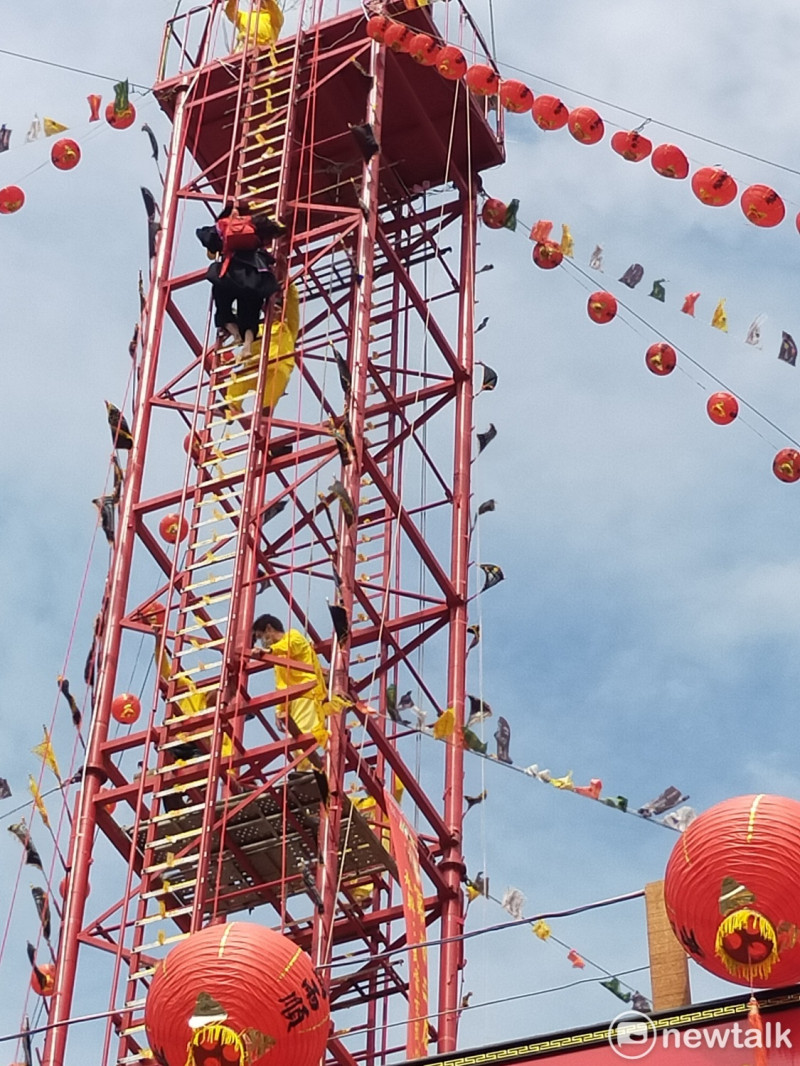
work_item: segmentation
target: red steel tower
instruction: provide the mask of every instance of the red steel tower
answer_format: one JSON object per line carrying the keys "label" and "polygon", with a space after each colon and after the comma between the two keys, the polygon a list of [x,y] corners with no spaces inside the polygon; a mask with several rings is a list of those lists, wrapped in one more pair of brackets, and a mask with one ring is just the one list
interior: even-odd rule
{"label": "red steel tower", "polygon": [[[334,1022],[328,1057],[346,1066],[455,1048],[463,961],[462,750],[470,564],[474,290],[479,173],[504,159],[498,114],[463,84],[367,38],[363,11],[299,11],[296,28],[273,45],[258,42],[255,21],[245,18],[233,37],[220,0],[211,0],[167,24],[155,94],[173,124],[159,230],[142,320],[132,424],[117,538],[103,606],[86,770],[73,819],[66,896],[43,1063],[61,1066],[75,1037],[68,1019],[92,1011],[107,1015],[95,1030],[102,1063],[137,1063],[147,1056],[142,1012],[155,963],[179,940],[209,923],[235,918],[276,927],[310,952],[328,986]],[[275,247],[284,299],[271,308],[260,359],[215,344],[203,255],[193,233],[232,198],[246,199],[282,221],[287,231]],[[306,679],[276,688],[273,653],[252,654],[251,626],[259,612],[274,613],[312,642],[329,674],[329,741],[278,726],[274,712],[310,690]],[[460,0],[453,0],[438,28],[428,8],[388,8],[389,17],[442,41],[456,41],[470,61],[489,62],[486,45]],[[299,321],[293,369],[283,398],[260,402],[274,382],[266,356],[295,299]],[[112,703],[147,645],[157,664],[142,695],[143,717],[123,730],[112,719]],[[456,731],[440,743],[416,729],[414,704],[434,716],[452,708]]]}

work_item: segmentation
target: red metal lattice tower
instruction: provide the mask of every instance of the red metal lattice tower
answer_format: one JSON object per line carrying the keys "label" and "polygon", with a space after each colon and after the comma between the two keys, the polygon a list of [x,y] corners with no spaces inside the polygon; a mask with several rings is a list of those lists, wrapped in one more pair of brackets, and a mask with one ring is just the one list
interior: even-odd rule
{"label": "red metal lattice tower", "polygon": [[[441,1052],[455,1048],[463,957],[462,750],[456,742],[464,714],[470,559],[474,301],[478,174],[503,158],[496,113],[462,85],[368,40],[360,10],[323,17],[322,4],[274,49],[245,37],[231,54],[225,46],[222,4],[215,0],[168,23],[156,96],[173,124],[157,245],[143,318],[132,426],[117,540],[107,584],[86,773],[73,820],[68,882],[43,1064],[62,1066],[75,1014],[108,1011],[93,1046],[103,1043],[102,1062],[139,1063],[145,1050],[143,1010],[150,976],[171,945],[209,922],[240,916],[278,928],[311,953],[329,987],[335,1023],[328,1056],[344,1066],[403,1057],[409,986],[402,891],[388,839],[387,806],[400,791],[419,857],[430,938],[431,1034]],[[283,220],[288,231],[276,247],[285,305],[295,285],[301,315],[295,368],[284,397],[265,410],[257,400],[269,385],[266,350],[249,364],[213,344],[208,288],[192,231],[232,197],[246,198]],[[270,713],[309,685],[275,690],[272,655],[252,656],[249,630],[259,611],[270,611],[309,637],[327,668],[342,710],[329,716],[330,741],[323,753],[309,734],[285,735]],[[157,678],[145,692],[143,719],[126,731],[114,730],[110,703],[135,668],[144,642],[154,645]],[[441,745],[390,713],[392,686],[435,713],[453,708],[457,731]],[[485,62],[485,46],[465,10],[452,5],[450,34]],[[157,534],[166,514],[182,515],[188,535],[170,547]],[[427,7],[393,16],[441,39]],[[381,147],[366,163],[353,127],[367,124]],[[337,642],[328,604],[344,608],[350,636]]]}

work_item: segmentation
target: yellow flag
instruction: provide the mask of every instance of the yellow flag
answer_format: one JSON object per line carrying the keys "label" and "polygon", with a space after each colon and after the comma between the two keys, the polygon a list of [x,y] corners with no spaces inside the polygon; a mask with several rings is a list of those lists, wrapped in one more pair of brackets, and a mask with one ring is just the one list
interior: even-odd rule
{"label": "yellow flag", "polygon": [[467,895],[468,903],[470,903],[475,899],[482,895],[480,891],[471,884],[467,883],[466,890]]}
{"label": "yellow flag", "polygon": [[566,224],[562,224],[562,234],[560,246],[560,250],[565,257],[574,257],[574,241],[568,225]]}
{"label": "yellow flag", "polygon": [[542,920],[538,920],[532,927],[532,932],[541,940],[547,940],[551,934],[551,930],[548,924]]}
{"label": "yellow flag", "polygon": [[711,323],[713,327],[728,333],[728,323],[725,308],[726,299],[721,299],[718,304],[714,312]]}
{"label": "yellow flag", "polygon": [[447,708],[436,721],[433,726],[433,735],[435,739],[445,739],[453,734],[455,727],[455,715],[452,708]]}
{"label": "yellow flag", "polygon": [[563,778],[551,778],[549,783],[558,789],[573,790],[574,786],[573,781],[573,772],[570,770]]}
{"label": "yellow flag", "polygon": [[49,817],[36,781],[30,774],[29,776],[29,788],[33,797],[35,805],[41,817],[44,824],[49,828]]}
{"label": "yellow flag", "polygon": [[45,136],[51,136],[66,131],[69,127],[46,117],[43,120],[43,129]]}
{"label": "yellow flag", "polygon": [[44,740],[31,751],[42,759],[54,774],[59,783],[62,781],[59,768],[52,746],[50,736],[46,728],[44,730]]}

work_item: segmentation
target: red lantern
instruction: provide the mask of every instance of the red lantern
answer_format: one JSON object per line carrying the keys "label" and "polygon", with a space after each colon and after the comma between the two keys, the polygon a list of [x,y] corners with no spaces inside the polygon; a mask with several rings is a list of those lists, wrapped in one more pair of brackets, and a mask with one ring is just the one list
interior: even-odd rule
{"label": "red lantern", "polygon": [[628,161],[639,162],[648,157],[652,151],[652,142],[637,131],[618,131],[611,139],[611,148]]}
{"label": "red lantern", "polygon": [[695,172],[691,180],[691,186],[695,196],[708,206],[725,206],[731,203],[736,196],[738,190],[735,180],[721,168],[705,167]]}
{"label": "red lantern", "polygon": [[432,37],[424,33],[420,33],[413,36],[409,42],[408,53],[415,61],[425,66],[432,66],[436,64],[440,51],[440,46]]}
{"label": "red lantern", "polygon": [[14,184],[0,189],[0,214],[12,214],[19,210],[25,203],[25,195],[22,189]]}
{"label": "red lantern", "polygon": [[610,292],[604,291],[597,291],[590,295],[587,305],[587,311],[591,319],[598,324],[604,324],[610,322],[616,315],[618,306],[616,298]]}
{"label": "red lantern", "polygon": [[507,215],[508,207],[504,202],[494,198],[488,198],[482,207],[481,217],[484,223],[488,228],[495,229],[503,228]]}
{"label": "red lantern", "polygon": [[707,411],[711,420],[718,425],[728,425],[737,417],[739,410],[738,402],[732,394],[725,392],[718,392],[711,395],[707,402]]}
{"label": "red lantern", "polygon": [[62,898],[66,898],[67,891],[68,887],[68,875],[65,875],[61,880],[59,884],[59,892]]}
{"label": "red lantern", "polygon": [[442,76],[449,80],[457,80],[461,78],[465,75],[467,68],[467,63],[463,54],[460,49],[452,45],[445,45],[440,52],[436,64],[436,68]]}
{"label": "red lantern", "polygon": [[474,64],[467,69],[465,76],[465,81],[469,89],[477,95],[488,96],[497,94],[500,83],[499,75],[487,64]]}
{"label": "red lantern", "polygon": [[133,105],[129,103],[126,108],[119,112],[115,111],[114,104],[112,103],[107,106],[105,113],[107,123],[114,129],[123,130],[128,128],[136,121],[136,111]]}
{"label": "red lantern", "polygon": [[512,79],[503,79],[500,84],[499,97],[501,106],[513,113],[523,113],[529,111],[534,103],[534,96],[529,87],[520,81]]}
{"label": "red lantern", "polygon": [[366,35],[372,39],[384,44],[385,34],[390,24],[390,20],[385,15],[373,15],[367,20],[366,27]]}
{"label": "red lantern", "polygon": [[797,935],[800,918],[800,879],[796,876],[800,855],[800,802],[772,795],[749,795],[724,801],[699,815],[687,828],[673,850],[666,869],[664,890],[667,914],[675,934],[698,965],[723,978],[739,984],[776,987],[800,981],[800,940]]}
{"label": "red lantern", "polygon": [[569,117],[569,111],[560,99],[554,96],[544,94],[537,97],[533,100],[532,113],[534,121],[542,130],[555,130],[563,128],[567,124]]}
{"label": "red lantern", "polygon": [[689,162],[683,151],[677,146],[670,144],[663,144],[656,147],[653,151],[651,159],[651,164],[654,170],[662,176],[674,179],[685,179],[689,172]]}
{"label": "red lantern", "polygon": [[53,994],[55,983],[55,976],[56,968],[53,963],[37,964],[31,975],[30,986],[33,992],[44,997],[49,997]]}
{"label": "red lantern", "polygon": [[174,544],[183,540],[186,536],[188,532],[188,523],[184,517],[176,513],[171,513],[164,516],[159,523],[159,531],[163,539],[169,543]]}
{"label": "red lantern", "polygon": [[81,153],[80,148],[76,141],[69,138],[61,138],[52,145],[51,152],[51,160],[56,168],[65,171],[70,170],[77,166],[81,157]]}
{"label": "red lantern", "polygon": [[785,216],[785,207],[784,203],[776,191],[766,185],[756,184],[745,189],[742,194],[740,202],[746,218],[754,224],[760,227],[769,228],[777,225],[782,222]]}
{"label": "red lantern", "polygon": [[603,120],[593,108],[587,107],[579,107],[569,112],[567,124],[569,131],[575,139],[584,144],[590,145],[598,143],[603,137],[605,132]]}
{"label": "red lantern", "polygon": [[133,724],[139,719],[141,712],[141,705],[139,699],[134,695],[130,693],[121,693],[113,698],[111,705],[111,715],[114,720],[121,724]]}
{"label": "red lantern", "polygon": [[778,452],[775,457],[773,463],[773,472],[778,479],[784,482],[791,483],[800,480],[800,454],[797,450],[790,448],[785,448]]}
{"label": "red lantern", "polygon": [[201,442],[199,436],[196,434],[192,435],[191,433],[184,438],[183,447],[185,452],[189,454],[191,447],[191,458],[195,461],[199,461],[201,449]]}
{"label": "red lantern", "polygon": [[563,253],[559,244],[554,241],[547,240],[542,242],[537,242],[534,247],[532,255],[534,263],[539,267],[543,269],[552,269],[560,265],[563,259]]}
{"label": "red lantern", "polygon": [[[161,1066],[179,1066],[215,1062],[220,1066],[319,1066],[329,1034],[330,1014],[328,1000],[308,955],[279,933],[251,923],[235,922],[206,927],[176,945],[156,966],[145,1005],[145,1023],[150,1047]],[[247,1048],[242,1042],[243,1033],[248,1033]]]}
{"label": "red lantern", "polygon": [[646,365],[650,371],[659,376],[666,376],[674,370],[677,362],[676,350],[670,345],[664,342],[658,342],[650,346],[647,350],[645,358]]}

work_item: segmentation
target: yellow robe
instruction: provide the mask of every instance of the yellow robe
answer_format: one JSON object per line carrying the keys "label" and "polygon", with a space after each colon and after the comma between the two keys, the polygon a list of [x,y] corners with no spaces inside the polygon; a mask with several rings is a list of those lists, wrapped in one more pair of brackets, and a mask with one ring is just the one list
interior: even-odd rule
{"label": "yellow robe", "polygon": [[[320,746],[326,746],[329,734],[325,727],[327,687],[319,660],[309,641],[296,629],[289,629],[280,639],[271,645],[270,651],[275,655],[281,655],[308,665],[308,671],[286,665],[275,664],[274,668],[276,689],[280,690],[315,679],[315,686],[304,694],[289,701],[288,708],[289,715],[301,733],[313,733]],[[277,710],[279,715],[284,716],[285,708]]]}
{"label": "yellow robe", "polygon": [[[285,391],[294,368],[296,340],[299,329],[299,295],[295,284],[289,284],[283,316],[271,325],[262,407],[273,409]],[[242,364],[242,368],[228,386],[225,396],[226,404],[237,412],[241,411],[241,398],[256,388],[261,348],[261,337],[252,342],[249,354]]]}
{"label": "yellow robe", "polygon": [[227,0],[225,11],[226,16],[233,24],[237,33],[236,49],[244,48],[245,44],[255,44],[259,47],[272,46],[277,40],[284,22],[284,16],[275,0],[261,0],[260,9],[251,14],[249,10],[241,11],[238,6],[238,0]]}

